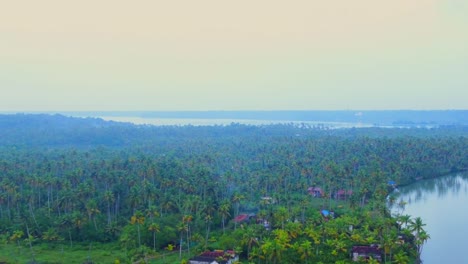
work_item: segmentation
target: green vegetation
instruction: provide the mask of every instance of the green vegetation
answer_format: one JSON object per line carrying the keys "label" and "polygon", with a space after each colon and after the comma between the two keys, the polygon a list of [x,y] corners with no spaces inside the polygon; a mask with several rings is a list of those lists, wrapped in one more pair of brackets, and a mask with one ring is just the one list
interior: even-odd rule
{"label": "green vegetation", "polygon": [[80,264],[89,261],[96,263],[115,263],[116,260],[122,260],[126,259],[125,255],[121,251],[116,243],[98,244],[77,244],[72,248],[65,244],[42,242],[35,241],[32,252],[27,244],[21,245],[10,243],[0,245],[0,263],[30,263],[33,259],[39,263],[75,263]]}
{"label": "green vegetation", "polygon": [[[330,130],[286,125],[254,126],[233,125],[225,127],[154,127],[107,123],[99,120],[75,120],[62,117],[24,116],[39,125],[32,127],[15,123],[3,124],[2,132],[5,138],[0,147],[0,261],[11,263],[83,263],[87,261],[95,263],[129,263],[155,257],[153,263],[178,263],[207,249],[234,249],[241,254],[242,263],[351,263],[351,248],[355,245],[379,244],[383,251],[382,260],[388,263],[406,263],[416,259],[429,235],[424,231],[421,219],[403,216],[391,217],[387,207],[387,198],[391,189],[388,182],[393,181],[400,185],[468,168],[468,140],[466,127],[431,129],[400,129]],[[257,218],[238,223],[232,219],[243,213],[253,213]],[[307,192],[309,187],[320,187],[324,192],[321,198],[315,198]],[[334,212],[334,216],[324,217],[319,213],[323,209]],[[49,120],[46,127],[34,118]],[[339,197],[339,191],[345,191],[346,195]],[[268,221],[270,228],[263,227]]]}

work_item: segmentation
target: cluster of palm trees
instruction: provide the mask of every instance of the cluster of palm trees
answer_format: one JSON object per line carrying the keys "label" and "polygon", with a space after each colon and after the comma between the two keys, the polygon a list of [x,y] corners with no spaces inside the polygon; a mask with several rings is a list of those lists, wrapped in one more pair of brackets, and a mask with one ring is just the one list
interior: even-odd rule
{"label": "cluster of palm trees", "polygon": [[[243,226],[230,234],[239,242],[235,246],[242,252],[246,253],[246,258],[252,263],[353,263],[350,257],[352,245],[368,245],[377,244],[381,249],[383,263],[391,263],[408,264],[419,259],[421,247],[429,237],[422,228],[423,224],[421,218],[409,219],[406,225],[395,225],[395,218],[390,218],[370,208],[351,212],[336,218],[326,219],[318,214],[312,214],[305,223],[289,220],[283,227],[279,222],[270,233],[260,226],[254,224]],[[378,263],[372,257],[367,263]],[[398,222],[406,218],[398,216]]]}
{"label": "cluster of palm trees", "polygon": [[[65,240],[72,246],[76,242],[120,242],[124,248],[132,249],[146,247],[156,251],[178,244],[178,249],[192,250],[194,246],[209,247],[211,241],[224,241],[226,246],[244,248],[244,253],[257,262],[283,262],[292,255],[320,261],[330,249],[330,255],[340,259],[349,253],[344,251],[354,242],[365,243],[372,241],[391,244],[395,235],[391,224],[381,221],[379,225],[358,223],[350,234],[345,224],[335,232],[328,232],[333,224],[342,222],[341,217],[322,223],[314,218],[319,209],[338,210],[340,205],[347,210],[343,214],[359,211],[380,215],[377,219],[391,219],[386,210],[387,182],[391,179],[400,184],[413,182],[417,178],[431,177],[467,167],[468,141],[466,137],[436,137],[400,136],[396,129],[391,137],[354,136],[341,132],[302,133],[306,136],[295,136],[298,129],[285,126],[273,133],[269,133],[268,128],[236,127],[222,129],[235,132],[212,136],[190,135],[191,128],[180,128],[184,137],[164,136],[151,138],[153,145],[133,145],[129,147],[96,147],[80,149],[45,147],[0,148],[0,234],[9,239],[16,231],[28,232],[39,241],[51,242]],[[270,234],[260,225],[259,237],[250,237],[248,244],[231,244],[229,238],[248,228],[231,220],[239,214],[248,210],[257,212],[258,217],[266,219],[275,226]],[[309,186],[320,186],[325,192],[324,198],[314,200],[306,191]],[[401,256],[411,256],[410,252],[389,246],[389,258],[394,260]],[[423,230],[412,232],[420,251],[428,237]],[[352,191],[352,195],[339,203],[334,200],[333,194],[340,189]],[[292,232],[291,228],[299,225],[310,233]],[[272,197],[273,204],[261,203],[263,196]]]}

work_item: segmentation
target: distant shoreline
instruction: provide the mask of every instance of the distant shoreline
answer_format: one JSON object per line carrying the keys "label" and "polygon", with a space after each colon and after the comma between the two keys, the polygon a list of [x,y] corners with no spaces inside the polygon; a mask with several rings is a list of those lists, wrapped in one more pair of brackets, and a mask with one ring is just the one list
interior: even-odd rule
{"label": "distant shoreline", "polygon": [[[275,111],[60,111],[38,112],[23,112],[27,114],[61,114],[66,116],[79,117],[91,117],[117,121],[122,120],[133,120],[132,123],[147,124],[153,124],[158,123],[154,120],[161,120],[158,124],[162,123],[166,124],[168,120],[194,120],[200,124],[207,123],[211,125],[213,120],[220,124],[228,124],[232,122],[251,124],[274,124],[297,123],[326,124],[357,124],[354,126],[346,125],[346,127],[425,127],[430,128],[440,126],[468,126],[468,110],[380,110],[372,111],[368,110],[362,111],[358,110],[312,111],[298,111],[288,110],[280,111]],[[181,125],[177,122],[168,122],[172,125]],[[16,114],[16,112],[2,112],[8,114]]]}
{"label": "distant shoreline", "polygon": [[319,128],[361,128],[376,127],[372,124],[337,122],[315,121],[302,121],[280,120],[269,120],[247,119],[214,119],[206,118],[202,119],[170,118],[153,118],[131,117],[103,116],[97,116],[105,121],[128,122],[137,125],[173,126],[183,126],[187,125],[196,126],[225,126],[233,124],[250,125],[255,125],[260,126],[264,125],[289,124],[301,126],[302,125]]}

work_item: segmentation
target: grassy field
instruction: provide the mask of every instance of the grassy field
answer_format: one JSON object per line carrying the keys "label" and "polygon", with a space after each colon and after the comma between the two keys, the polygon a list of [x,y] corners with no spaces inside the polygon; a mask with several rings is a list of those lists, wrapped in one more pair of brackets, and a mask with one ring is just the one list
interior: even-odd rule
{"label": "grassy field", "polygon": [[[43,264],[82,264],[86,263],[103,264],[132,263],[126,256],[126,252],[113,243],[105,244],[98,244],[86,245],[75,245],[71,248],[66,244],[50,244],[44,243],[33,246],[33,251],[27,246],[20,246],[13,244],[4,244],[0,246],[0,264],[6,263],[11,264],[20,264],[33,263],[33,253],[36,263]],[[163,255],[149,256],[147,263],[158,264],[178,264],[182,262],[179,258],[179,252],[167,252]],[[187,260],[194,255],[189,255],[186,253],[182,253],[182,260]],[[133,263],[145,263],[143,261]]]}
{"label": "grassy field", "polygon": [[79,245],[74,245],[71,249],[69,245],[51,244],[41,244],[33,246],[33,250],[26,246],[20,246],[12,244],[5,244],[0,246],[0,263],[33,263],[33,257],[36,263],[60,264],[62,263],[81,264],[88,262],[96,263],[126,263],[125,251],[124,252],[113,244]]}

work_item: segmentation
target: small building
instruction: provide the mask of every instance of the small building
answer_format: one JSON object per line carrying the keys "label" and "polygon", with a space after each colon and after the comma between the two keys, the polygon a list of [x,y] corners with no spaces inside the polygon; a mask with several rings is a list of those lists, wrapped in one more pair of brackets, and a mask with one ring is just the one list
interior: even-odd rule
{"label": "small building", "polygon": [[257,216],[253,213],[249,213],[251,214],[240,214],[234,218],[234,222],[239,223],[249,223],[251,219],[257,218],[255,217]]}
{"label": "small building", "polygon": [[367,260],[371,258],[376,260],[380,262],[382,261],[382,257],[383,251],[378,245],[364,245],[360,246],[353,246],[351,252],[353,261],[359,261],[360,259]]}
{"label": "small building", "polygon": [[322,189],[318,187],[309,187],[308,189],[308,193],[312,196],[316,198],[319,198],[324,196],[324,193]]}
{"label": "small building", "polygon": [[256,222],[257,224],[261,224],[266,230],[270,230],[270,222],[268,220],[264,219],[257,219]]}
{"label": "small building", "polygon": [[201,254],[200,255],[193,258],[189,259],[189,263],[192,264],[231,264],[235,262],[239,259],[238,257],[233,250],[225,250],[227,251],[220,250],[217,250],[213,251],[206,251]]}
{"label": "small building", "polygon": [[335,215],[334,211],[331,211],[324,209],[320,211],[321,215],[325,218],[327,219],[332,218],[336,217],[335,216]]}
{"label": "small building", "polygon": [[261,197],[261,203],[265,205],[271,204],[275,204],[275,199],[271,198],[273,197],[267,196],[263,196],[265,197]]}
{"label": "small building", "polygon": [[248,220],[248,215],[246,214],[240,214],[234,218],[234,221],[238,223],[243,222],[247,222]]}
{"label": "small building", "polygon": [[322,216],[325,217],[329,217],[330,216],[330,212],[327,210],[324,209],[320,211]]}

